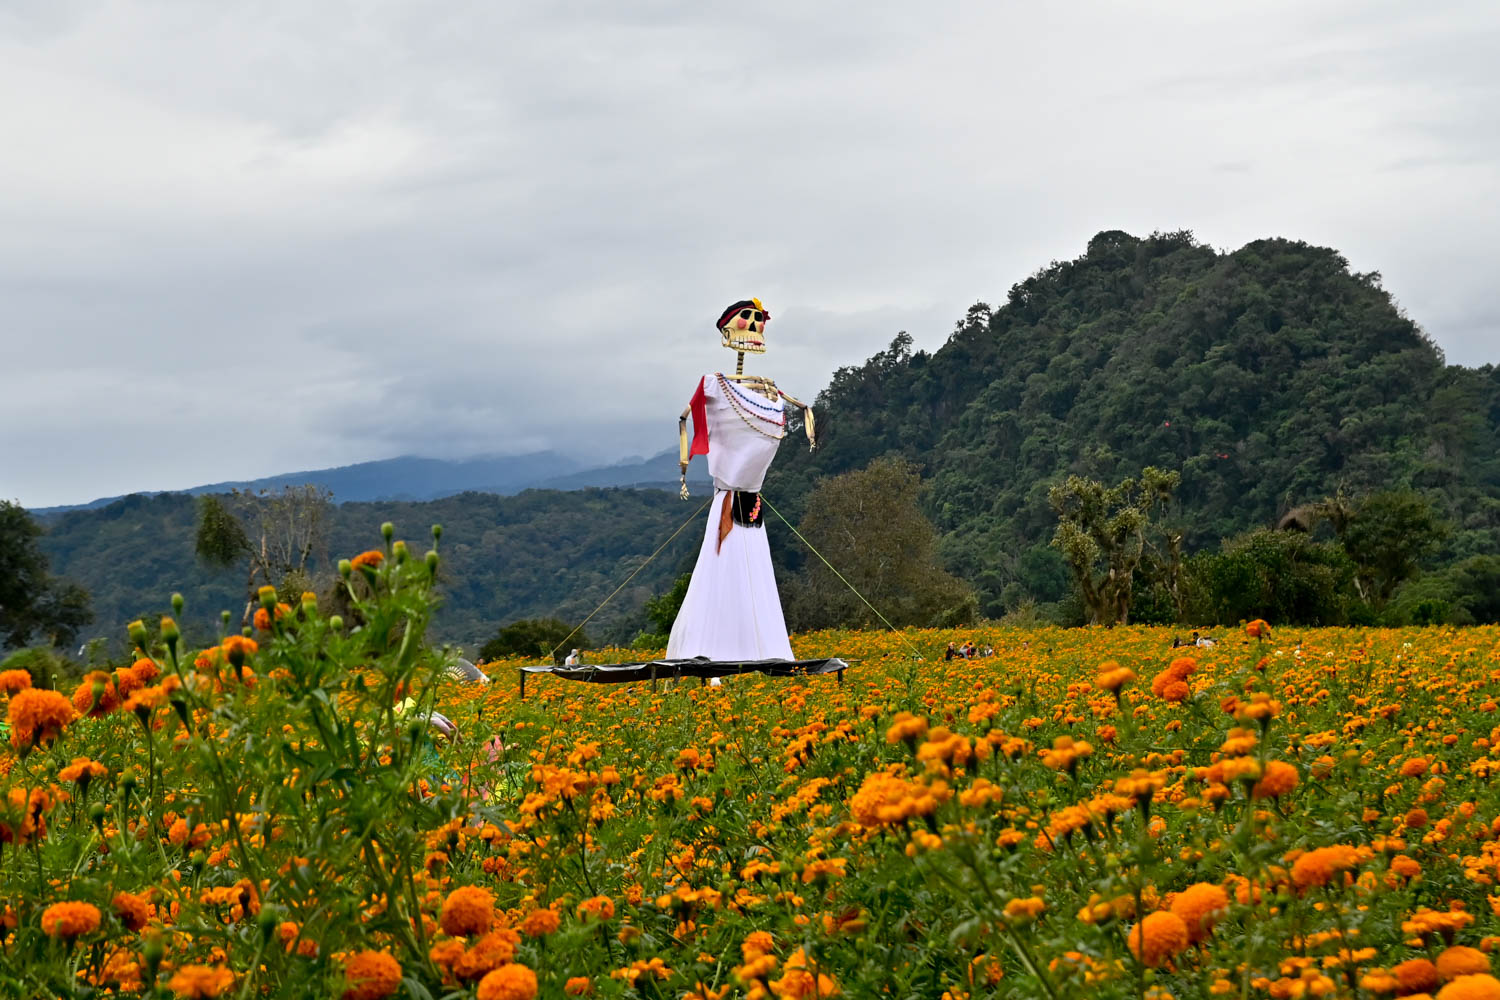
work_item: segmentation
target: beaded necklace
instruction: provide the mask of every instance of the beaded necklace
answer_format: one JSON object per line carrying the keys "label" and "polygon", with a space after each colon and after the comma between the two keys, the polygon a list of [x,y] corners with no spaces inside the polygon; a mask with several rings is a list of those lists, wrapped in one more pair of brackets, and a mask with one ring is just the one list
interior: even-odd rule
{"label": "beaded necklace", "polygon": [[784,414],[784,407],[770,403],[756,401],[751,396],[740,389],[721,374],[719,378],[740,401],[746,403],[755,408],[771,412]]}
{"label": "beaded necklace", "polygon": [[[785,420],[784,413],[781,421],[772,420],[759,414],[746,411],[737,401],[738,393],[734,392],[731,385],[723,375],[719,373],[718,378],[721,384],[727,390],[726,399],[734,411],[751,430],[774,440],[781,440],[785,435]],[[751,420],[752,416],[760,420],[771,424],[779,429],[779,433],[772,433],[763,429]]]}

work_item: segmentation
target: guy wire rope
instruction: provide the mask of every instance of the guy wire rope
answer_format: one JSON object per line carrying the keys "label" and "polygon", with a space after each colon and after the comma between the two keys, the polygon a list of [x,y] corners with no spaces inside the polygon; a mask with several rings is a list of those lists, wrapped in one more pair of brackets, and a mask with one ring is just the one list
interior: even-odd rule
{"label": "guy wire rope", "polygon": [[904,633],[894,627],[883,614],[828,561],[765,497],[762,493],[761,500],[793,533],[813,554],[817,556],[842,583],[853,593],[894,633],[912,650],[915,658],[924,659],[919,648],[906,637]]}
{"label": "guy wire rope", "polygon": [[652,561],[690,524],[709,506],[713,499],[711,495],[692,515],[638,567],[611,593],[551,651],[550,658],[555,662],[557,652],[564,646],[637,575]]}

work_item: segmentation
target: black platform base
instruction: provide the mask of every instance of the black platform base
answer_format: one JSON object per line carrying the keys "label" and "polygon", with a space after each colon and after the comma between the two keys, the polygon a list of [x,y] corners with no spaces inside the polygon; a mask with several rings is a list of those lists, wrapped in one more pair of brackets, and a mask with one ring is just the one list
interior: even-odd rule
{"label": "black platform base", "polygon": [[527,666],[519,668],[521,698],[525,697],[525,682],[528,674],[545,674],[588,683],[623,683],[687,677],[709,678],[756,672],[772,676],[784,676],[837,674],[840,685],[847,662],[839,658],[804,660],[715,661],[704,658],[695,658],[568,666]]}

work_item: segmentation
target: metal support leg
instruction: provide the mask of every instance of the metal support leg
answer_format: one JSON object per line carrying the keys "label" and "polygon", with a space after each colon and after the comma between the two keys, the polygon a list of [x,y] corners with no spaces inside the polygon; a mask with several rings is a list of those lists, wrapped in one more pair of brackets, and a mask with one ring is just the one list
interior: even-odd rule
{"label": "metal support leg", "polygon": [[844,680],[844,669],[840,669],[836,672],[837,682],[837,686],[842,687]]}
{"label": "metal support leg", "polygon": [[518,669],[519,681],[519,699],[524,701],[526,694],[526,671]]}

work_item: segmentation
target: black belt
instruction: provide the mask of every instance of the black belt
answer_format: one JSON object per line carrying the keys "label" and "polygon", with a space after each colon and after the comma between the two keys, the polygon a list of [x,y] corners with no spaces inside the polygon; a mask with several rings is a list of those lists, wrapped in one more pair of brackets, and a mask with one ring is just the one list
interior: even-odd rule
{"label": "black belt", "polygon": [[745,527],[760,528],[764,526],[764,513],[758,492],[748,491],[732,491],[732,518],[735,523]]}

